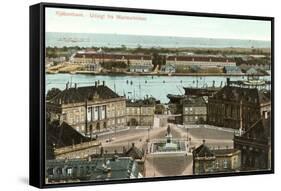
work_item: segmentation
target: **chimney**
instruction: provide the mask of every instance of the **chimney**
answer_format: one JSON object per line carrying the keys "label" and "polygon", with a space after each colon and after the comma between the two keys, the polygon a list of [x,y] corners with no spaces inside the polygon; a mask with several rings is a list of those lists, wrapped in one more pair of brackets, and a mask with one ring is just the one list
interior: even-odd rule
{"label": "chimney", "polygon": [[105,86],[105,81],[102,82],[103,86]]}
{"label": "chimney", "polygon": [[77,83],[75,83],[75,89],[77,89]]}
{"label": "chimney", "polygon": [[133,149],[135,147],[135,143],[133,141],[132,146]]}
{"label": "chimney", "polygon": [[203,144],[204,146],[206,142],[206,140],[205,139],[202,140]]}
{"label": "chimney", "polygon": [[69,82],[67,82],[66,85],[66,90],[70,89],[69,88]]}
{"label": "chimney", "polygon": [[98,82],[96,80],[95,82],[95,87],[99,86],[98,85]]}

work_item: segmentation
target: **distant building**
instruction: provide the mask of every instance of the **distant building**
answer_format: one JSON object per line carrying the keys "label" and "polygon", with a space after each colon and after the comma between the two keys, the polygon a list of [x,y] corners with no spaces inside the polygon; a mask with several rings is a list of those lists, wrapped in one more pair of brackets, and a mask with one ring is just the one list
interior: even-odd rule
{"label": "distant building", "polygon": [[51,184],[52,183],[73,182],[103,180],[101,181],[111,180],[139,178],[143,177],[139,170],[138,165],[135,160],[130,157],[116,157],[108,158],[102,157],[93,159],[89,158],[88,160],[81,159],[59,160],[46,160],[46,169],[45,173],[46,182]]}
{"label": "distant building", "polygon": [[48,57],[45,59],[47,62],[60,63],[65,62],[66,61],[66,57],[61,56],[59,57]]}
{"label": "distant building", "polygon": [[126,105],[127,125],[130,126],[153,126],[154,123],[155,107],[156,104],[154,99],[152,98],[146,98],[148,99],[140,100],[127,100]]}
{"label": "distant building", "polygon": [[86,70],[89,71],[100,71],[101,67],[100,64],[96,63],[89,63],[88,65],[87,63]]}
{"label": "distant building", "polygon": [[129,70],[130,72],[143,73],[147,73],[152,71],[153,66],[152,64],[150,65],[145,65],[139,64],[141,65],[131,65],[129,66]]}
{"label": "distant building", "polygon": [[227,74],[242,74],[242,72],[240,68],[236,66],[225,66],[224,68],[224,72]]}
{"label": "distant building", "polygon": [[[243,84],[239,82],[235,82],[235,84],[230,84],[228,79],[228,84],[212,96],[208,97],[207,112],[207,123],[212,125],[243,130],[247,130],[257,121],[262,118],[262,116],[270,114],[271,108],[270,91],[263,89],[258,89],[255,85],[251,86],[251,82]],[[256,84],[260,82],[255,82]]]}
{"label": "distant building", "polygon": [[247,75],[257,75],[258,73],[258,71],[254,68],[249,68],[246,72]]}
{"label": "distant building", "polygon": [[91,51],[89,52],[86,51],[82,52],[78,52],[73,56],[72,61],[73,63],[78,64],[90,64],[88,63],[100,64],[106,62],[122,62],[126,63],[130,65],[148,65],[148,66],[152,65],[152,56],[150,55],[139,54],[111,53],[106,53],[102,51],[100,52],[95,52]]}
{"label": "distant building", "polygon": [[170,65],[179,66],[193,66],[195,65],[200,67],[201,68],[219,67],[232,66],[236,66],[236,62],[231,58],[218,57],[212,56],[214,57],[208,56],[209,57],[197,56],[176,56],[172,55],[174,56],[168,56],[166,59],[166,64]]}
{"label": "distant building", "polygon": [[163,65],[161,68],[161,72],[168,73],[175,73],[176,71],[176,67],[174,65],[170,64],[165,64],[167,65]]}
{"label": "distant building", "polygon": [[74,86],[76,87],[68,87],[68,83],[65,89],[53,98],[47,102],[47,116],[51,121],[58,120],[61,122],[59,123],[65,122],[70,125],[83,135],[92,135],[93,133],[115,128],[124,127],[126,123],[126,98],[118,95],[104,84],[104,81],[102,85],[98,85],[98,82],[95,82],[95,86],[80,87]]}
{"label": "distant building", "polygon": [[206,121],[207,115],[207,109],[206,100],[202,97],[194,97],[190,96],[182,100],[183,110],[182,114],[183,116],[183,124],[191,124],[202,123]]}
{"label": "distant building", "polygon": [[234,147],[241,150],[241,165],[243,170],[254,170],[271,169],[271,119],[269,114],[263,118],[258,120],[245,132],[241,135],[234,136]]}
{"label": "distant building", "polygon": [[202,144],[194,150],[193,151],[193,174],[209,174],[213,173],[230,172],[238,171],[240,170],[241,162],[241,154],[240,150],[236,149],[211,149],[205,144],[204,140]]}

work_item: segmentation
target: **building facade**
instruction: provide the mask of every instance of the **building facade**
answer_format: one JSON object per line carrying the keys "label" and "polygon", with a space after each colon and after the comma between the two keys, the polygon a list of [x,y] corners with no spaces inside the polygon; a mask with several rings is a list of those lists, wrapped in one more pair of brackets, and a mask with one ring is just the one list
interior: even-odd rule
{"label": "building facade", "polygon": [[234,147],[237,149],[241,150],[241,164],[242,170],[262,170],[262,169],[266,170],[271,169],[271,121],[270,116],[266,116],[266,118],[261,119],[256,122],[251,128],[241,135],[236,135],[234,138]]}
{"label": "building facade", "polygon": [[94,133],[106,130],[115,128],[124,127],[126,123],[126,101],[125,97],[120,96],[106,86],[104,82],[100,86],[96,81],[95,86],[81,87],[69,87],[66,84],[66,88],[52,99],[47,102],[47,116],[51,121],[58,120],[61,122],[65,122],[74,128],[79,132],[84,135],[91,135]]}
{"label": "building facade", "polygon": [[126,109],[127,119],[126,119],[128,127],[129,126],[152,126],[154,125],[155,105],[156,105],[154,99],[150,98],[142,100],[128,100],[126,103]]}
{"label": "building facade", "polygon": [[202,97],[198,97],[190,96],[182,100],[183,110],[182,114],[183,120],[183,124],[194,124],[203,123],[206,121],[207,115],[207,107],[206,100]]}
{"label": "building facade", "polygon": [[106,62],[123,62],[128,64],[129,65],[148,65],[148,66],[152,65],[152,57],[151,55],[137,54],[129,54],[115,53],[95,52],[90,51],[92,52],[82,51],[84,52],[78,52],[74,55],[72,59],[72,63],[77,64],[92,64],[90,63],[96,64],[100,64]]}
{"label": "building facade", "polygon": [[152,71],[153,67],[152,63],[151,65],[146,65],[140,64],[138,65],[131,65],[129,66],[129,70],[130,72],[143,73],[147,73]]}
{"label": "building facade", "polygon": [[166,64],[170,65],[179,66],[188,66],[190,67],[195,65],[200,67],[200,68],[219,67],[232,66],[236,66],[236,62],[232,59],[231,58],[217,57],[211,57],[193,56],[168,56],[166,59]]}
{"label": "building facade", "polygon": [[203,140],[203,144],[198,147],[194,150],[193,151],[193,174],[206,174],[215,173],[228,172],[232,172],[239,171],[241,166],[241,154],[240,150],[236,149],[213,149],[211,150],[205,143]]}
{"label": "building facade", "polygon": [[264,116],[269,114],[271,109],[270,91],[263,89],[259,89],[256,87],[242,86],[231,85],[229,81],[228,84],[212,96],[208,97],[207,112],[207,120],[208,124],[225,127],[244,130],[244,131],[250,128],[253,124]]}

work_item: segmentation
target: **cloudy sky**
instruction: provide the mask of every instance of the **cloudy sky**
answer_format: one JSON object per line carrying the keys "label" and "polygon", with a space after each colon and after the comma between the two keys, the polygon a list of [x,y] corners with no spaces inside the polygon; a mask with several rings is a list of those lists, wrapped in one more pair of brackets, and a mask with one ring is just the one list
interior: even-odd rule
{"label": "cloudy sky", "polygon": [[271,38],[271,25],[270,21],[259,21],[253,20],[231,19],[215,18],[201,17],[166,15],[151,14],[104,11],[84,10],[71,9],[53,8],[46,8],[46,32],[60,32],[83,33],[102,33],[121,34],[144,35],[169,36],[194,37],[216,38],[237,39],[260,40],[264,40],[269,41]]}

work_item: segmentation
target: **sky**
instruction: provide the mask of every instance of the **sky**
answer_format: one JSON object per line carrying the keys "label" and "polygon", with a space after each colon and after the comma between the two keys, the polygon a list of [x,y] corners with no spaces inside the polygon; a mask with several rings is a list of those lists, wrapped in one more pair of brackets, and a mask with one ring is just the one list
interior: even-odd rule
{"label": "sky", "polygon": [[259,40],[270,41],[271,37],[271,25],[270,21],[261,21],[253,20],[235,19],[213,18],[203,17],[151,14],[104,11],[86,10],[55,8],[46,8],[46,32],[59,32],[82,33],[96,33],[119,34],[142,35],[165,36],[193,37],[212,38],[236,39]]}

